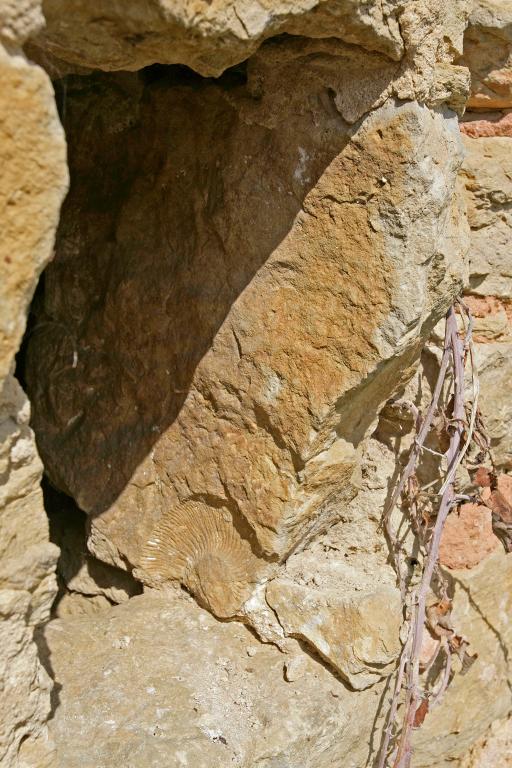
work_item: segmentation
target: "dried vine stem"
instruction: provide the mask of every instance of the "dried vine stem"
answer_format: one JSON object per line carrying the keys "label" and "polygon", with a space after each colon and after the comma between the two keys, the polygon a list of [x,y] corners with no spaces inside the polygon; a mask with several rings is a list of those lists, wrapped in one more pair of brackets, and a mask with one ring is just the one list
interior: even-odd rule
{"label": "dried vine stem", "polygon": [[[396,536],[391,526],[391,515],[408,482],[414,474],[425,441],[432,427],[432,423],[434,418],[448,369],[451,352],[448,335],[448,323],[446,327],[444,348],[438,376],[429,408],[416,437],[407,464],[395,489],[384,513],[383,522],[387,537],[391,545],[395,568],[399,581],[400,590],[403,598],[405,597],[405,583],[400,562],[400,547]],[[452,307],[449,312],[454,312]]]}
{"label": "dried vine stem", "polygon": [[[428,622],[427,604],[434,573],[440,581],[448,611],[450,606],[438,565],[440,539],[447,516],[459,499],[454,490],[455,473],[469,446],[477,416],[478,382],[474,368],[474,357],[471,338],[472,322],[468,308],[461,302],[456,302],[466,319],[464,341],[459,337],[455,307],[451,307],[446,316],[444,346],[439,373],[430,404],[416,437],[406,466],[392,496],[383,518],[385,529],[390,543],[394,564],[407,613],[408,629],[407,639],[403,647],[376,768],[383,768],[391,763],[393,768],[410,768],[412,755],[411,732],[421,724],[430,706],[439,702],[449,683],[451,668],[450,648],[446,647],[446,661],[439,690],[429,702],[429,695],[420,686],[420,657],[425,626]],[[417,464],[426,439],[431,429],[448,371],[451,367],[453,374],[452,414],[448,422],[449,446],[445,454],[448,466],[444,483],[439,493],[440,497],[435,523],[428,541],[421,536],[425,557],[420,583],[408,595],[400,561],[402,548],[392,527],[391,513],[407,487],[414,484]],[[473,399],[471,416],[464,445],[463,438],[467,426],[464,398],[464,376],[466,350],[470,351],[472,365]],[[398,708],[405,687],[405,697],[401,729],[395,749],[389,754]]]}

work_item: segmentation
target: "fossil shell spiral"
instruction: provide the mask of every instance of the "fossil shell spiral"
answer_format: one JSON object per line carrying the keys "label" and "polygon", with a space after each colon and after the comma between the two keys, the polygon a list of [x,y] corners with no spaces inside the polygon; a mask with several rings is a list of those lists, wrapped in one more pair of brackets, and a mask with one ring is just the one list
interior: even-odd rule
{"label": "fossil shell spiral", "polygon": [[250,595],[257,580],[256,573],[260,562],[253,553],[248,542],[240,536],[233,524],[231,515],[227,510],[214,508],[197,501],[188,501],[166,512],[155,527],[143,550],[141,565],[150,582],[155,585],[173,580],[180,581],[196,598],[202,604],[218,617],[224,618],[234,616]]}

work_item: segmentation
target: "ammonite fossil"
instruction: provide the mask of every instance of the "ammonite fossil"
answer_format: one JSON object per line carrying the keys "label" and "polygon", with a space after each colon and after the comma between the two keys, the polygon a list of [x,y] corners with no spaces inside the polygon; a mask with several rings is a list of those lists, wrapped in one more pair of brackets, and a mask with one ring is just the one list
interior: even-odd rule
{"label": "ammonite fossil", "polygon": [[152,584],[176,580],[181,582],[197,599],[202,604],[220,618],[234,616],[250,595],[257,580],[256,573],[260,562],[253,553],[248,542],[238,534],[228,510],[213,508],[200,501],[188,501],[164,513],[144,547],[141,565]]}

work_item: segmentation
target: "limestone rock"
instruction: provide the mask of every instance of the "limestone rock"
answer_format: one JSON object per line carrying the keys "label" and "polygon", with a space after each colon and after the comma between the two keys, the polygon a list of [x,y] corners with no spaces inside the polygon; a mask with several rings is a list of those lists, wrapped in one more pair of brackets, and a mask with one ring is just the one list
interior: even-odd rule
{"label": "limestone rock", "polygon": [[0,713],[0,764],[8,768],[16,766],[21,744],[37,741],[41,759],[45,750],[45,724],[50,708],[51,681],[40,664],[33,638],[34,627],[48,619],[51,605],[57,591],[54,571],[59,549],[48,542],[48,526],[39,485],[42,468],[36,449],[33,435],[28,425],[30,410],[28,402],[17,381],[11,375],[4,382],[0,390],[0,667],[0,687],[2,691]]}
{"label": "limestone rock", "polygon": [[468,217],[471,228],[470,269],[470,289],[472,293],[482,296],[495,296],[507,298],[512,296],[512,252],[510,246],[512,239],[512,214],[510,207],[512,200],[512,139],[505,137],[482,138],[476,139],[463,137],[466,154],[462,174],[466,190],[468,205]]}
{"label": "limestone rock", "polygon": [[30,405],[10,371],[25,327],[27,309],[41,271],[51,256],[60,203],[65,192],[67,179],[64,141],[48,76],[40,68],[30,64],[21,53],[19,46],[43,24],[40,3],[33,0],[3,0],[0,5],[0,217],[2,235],[0,243],[0,621],[0,762],[2,766],[43,765],[50,754],[45,725],[50,709],[51,681],[40,663],[33,639],[34,627],[47,619],[56,592],[55,567],[58,551],[48,540],[48,525],[43,506],[40,485],[42,469],[29,423]]}
{"label": "limestone rock", "polygon": [[[182,593],[165,594],[153,592],[140,596],[95,617],[61,619],[50,623],[44,632],[59,690],[59,702],[51,728],[62,763],[68,767],[123,765],[129,759],[132,767],[187,764],[207,768],[306,765],[310,768],[371,764],[379,736],[370,736],[385,684],[381,683],[362,691],[351,691],[314,658],[300,664],[302,671],[291,683],[283,678],[283,655],[273,645],[262,645],[239,623],[217,621]],[[415,766],[422,768],[447,768],[463,756],[494,720],[505,717],[508,709],[508,658],[512,644],[510,624],[512,561],[500,550],[469,571],[453,571],[457,623],[481,656],[464,676],[456,676],[442,704],[427,717],[423,729],[418,732]],[[495,590],[498,579],[502,590]]]}
{"label": "limestone rock", "polygon": [[218,617],[229,617],[237,613],[248,598],[257,583],[258,559],[253,555],[248,541],[242,538],[236,530],[232,517],[227,509],[214,509],[203,503],[189,501],[163,514],[146,545],[142,557],[142,567],[145,573],[153,578],[156,584],[168,581],[179,581]]}
{"label": "limestone rock", "polygon": [[500,768],[512,768],[512,719],[508,719],[498,720],[493,723],[490,728],[471,750],[469,754],[461,761],[460,768],[494,768],[494,766],[500,766]]}
{"label": "limestone rock", "polygon": [[[388,563],[388,549],[378,530],[388,490],[387,479],[392,476],[397,457],[376,439],[370,439],[361,460],[361,486],[357,495],[341,512],[341,520],[309,544],[307,548],[292,555],[276,577],[267,584],[265,597],[286,637],[299,638],[355,689],[362,689],[373,684],[388,673],[399,651],[399,631],[402,618],[402,611],[394,574]],[[252,616],[246,616],[257,632],[262,635]]]}
{"label": "limestone rock", "polygon": [[238,0],[219,0],[214,3],[177,0],[149,0],[143,4],[133,0],[119,4],[101,0],[75,0],[71,10],[66,0],[44,0],[43,6],[47,24],[37,41],[43,60],[48,53],[56,70],[60,59],[64,74],[68,65],[113,70],[137,70],[152,64],[184,64],[205,76],[219,76],[225,69],[249,58],[266,38],[284,34],[314,38],[337,38],[347,43],[383,54],[393,63],[402,60],[403,68],[411,70],[407,78],[413,87],[429,87],[437,60],[449,63],[455,52],[462,53],[462,36],[469,8],[468,0],[454,0],[450,5],[440,1],[399,3],[395,0],[376,1],[342,0]]}
{"label": "limestone rock", "polygon": [[371,690],[354,694],[315,661],[306,665],[306,672],[289,683],[283,677],[283,656],[275,647],[262,645],[240,624],[220,622],[178,592],[172,597],[154,593],[141,596],[96,617],[65,619],[52,622],[44,632],[60,693],[52,730],[62,764],[69,768],[88,765],[103,766],[125,764],[128,759],[132,768],[145,768],[149,765],[192,765],[202,768],[302,765],[320,768],[343,762],[349,753],[356,766],[366,763],[371,722],[379,700]]}
{"label": "limestone rock", "polygon": [[468,303],[475,317],[475,336],[481,391],[480,405],[491,437],[496,461],[501,467],[512,467],[512,411],[509,394],[512,352],[512,310],[510,300],[512,296],[512,214],[510,208],[512,200],[512,139],[507,137],[465,138],[466,156],[461,174],[466,190],[468,205],[468,219],[471,227],[470,274]]}
{"label": "limestone rock", "polygon": [[[51,256],[60,204],[66,190],[67,176],[64,138],[57,114],[51,86],[46,73],[38,67],[30,64],[20,53],[11,55],[2,47],[0,51],[0,70],[2,85],[0,97],[0,112],[3,116],[0,128],[0,162],[2,170],[0,185],[0,204],[3,234],[0,245],[0,261],[2,272],[0,284],[0,381],[4,380],[10,369],[13,356],[19,346],[25,327],[27,310],[39,275]],[[32,16],[27,20],[22,12],[27,4],[30,13],[34,8],[34,3],[21,4],[7,3],[7,7],[0,6],[0,26],[8,38],[25,22],[32,28]],[[16,11],[14,16],[2,14],[9,10]]]}
{"label": "limestone rock", "polygon": [[464,39],[464,55],[462,61],[470,69],[472,82],[471,95],[467,105],[471,108],[498,109],[512,107],[512,8],[508,0],[475,0]]}
{"label": "limestone rock", "polygon": [[477,361],[481,386],[481,406],[487,428],[491,437],[491,444],[496,461],[499,466],[508,470],[512,469],[512,404],[510,400],[510,383],[512,372],[512,343],[508,341],[477,345]]}
{"label": "limestone rock", "polygon": [[59,585],[59,594],[54,610],[59,615],[88,612],[87,601],[89,599],[91,612],[103,607],[108,607],[113,603],[123,602],[141,591],[140,585],[125,571],[101,562],[92,556],[87,549],[87,517],[76,506],[70,498],[58,493],[45,482],[44,487],[45,507],[49,517],[51,539],[60,549],[57,573]]}
{"label": "limestone rock", "polygon": [[453,757],[462,758],[473,744],[494,722],[507,716],[510,708],[510,693],[508,687],[511,673],[510,662],[510,649],[512,641],[512,624],[509,619],[512,606],[512,560],[500,548],[471,570],[450,571],[450,576],[455,592],[453,617],[456,628],[470,641],[472,652],[478,653],[478,658],[466,673],[455,676],[441,705],[430,712],[422,729],[416,733],[417,767],[424,768],[434,765],[438,768],[453,766]]}
{"label": "limestone rock", "polygon": [[465,302],[471,312],[473,319],[473,337],[476,343],[486,343],[498,341],[512,341],[512,308],[508,299],[503,299],[492,296],[480,297],[471,294],[465,297]]}
{"label": "limestone rock", "polygon": [[[460,147],[454,116],[413,104],[386,103],[351,128],[346,123],[370,109],[388,76],[374,90],[354,87],[357,67],[344,79],[352,51],[340,42],[267,42],[249,63],[247,84],[232,74],[214,84],[170,73],[152,80],[134,75],[81,78],[68,86],[66,110],[72,172],[77,180],[64,207],[55,262],[46,273],[45,288],[28,352],[28,379],[40,449],[53,483],[72,496],[92,518],[88,548],[100,559],[122,568],[140,567],[143,547],[162,514],[189,500],[227,510],[264,569],[329,526],[357,491],[359,452],[378,410],[463,281],[466,230],[455,189]],[[99,122],[104,126],[103,141],[97,142]],[[312,63],[303,67],[304,50]]]}
{"label": "limestone rock", "polygon": [[[399,631],[402,618],[399,591],[394,587],[365,583],[358,571],[350,571],[333,563],[329,577],[334,577],[338,588],[334,589],[317,588],[313,585],[301,585],[281,577],[271,582],[266,591],[267,600],[277,616],[286,634],[305,641],[356,690],[364,689],[389,674],[400,651]],[[314,578],[325,576],[321,569]]]}
{"label": "limestone rock", "polygon": [[[512,466],[512,405],[510,395],[510,378],[512,374],[512,307],[510,303],[496,298],[479,299],[469,295],[466,299],[475,316],[475,340],[476,360],[480,385],[480,396],[479,403],[486,427],[491,438],[491,446],[496,464],[500,467],[510,470]],[[468,380],[468,392],[472,389]]]}
{"label": "limestone rock", "polygon": [[42,12],[41,4],[42,0],[2,0],[0,7],[0,38],[2,45],[15,49],[27,41],[29,37],[34,35],[41,30],[44,25],[44,18]]}
{"label": "limestone rock", "polygon": [[284,665],[284,674],[286,682],[294,682],[300,679],[308,672],[310,667],[307,656],[301,654],[286,661]]}
{"label": "limestone rock", "polygon": [[72,18],[66,0],[44,0],[43,7],[47,24],[38,41],[40,45],[65,62],[107,70],[136,70],[154,63],[169,64],[186,64],[204,76],[218,76],[227,68],[249,57],[266,37],[284,33],[316,37],[338,37],[349,43],[362,45],[390,56],[394,60],[400,59],[404,48],[398,21],[398,4],[392,0],[382,4],[371,2],[362,5],[355,0],[281,0],[277,3],[267,0],[263,2],[223,0],[215,3],[174,0],[150,0],[142,5],[134,0],[118,5],[101,0],[74,2]]}
{"label": "limestone rock", "polygon": [[102,594],[98,595],[86,595],[80,592],[66,592],[59,597],[53,607],[52,611],[52,615],[58,618],[82,616],[88,616],[108,610],[112,607],[112,602]]}
{"label": "limestone rock", "polygon": [[[474,346],[476,367],[478,372],[479,388],[479,398],[478,403],[491,444],[494,460],[500,469],[510,470],[512,466],[512,443],[511,439],[512,409],[509,393],[509,385],[511,373],[512,345],[512,326],[500,300],[491,302],[500,308],[496,314],[475,318],[476,342]],[[439,358],[436,354],[440,348],[429,345],[422,357],[422,365],[431,377],[436,377],[439,369]],[[466,397],[469,403],[473,397],[473,385],[469,369],[465,383]],[[475,304],[474,297],[470,296],[463,297],[472,308]],[[428,468],[438,461],[434,458],[425,463]],[[466,474],[465,483],[471,485],[469,475]]]}

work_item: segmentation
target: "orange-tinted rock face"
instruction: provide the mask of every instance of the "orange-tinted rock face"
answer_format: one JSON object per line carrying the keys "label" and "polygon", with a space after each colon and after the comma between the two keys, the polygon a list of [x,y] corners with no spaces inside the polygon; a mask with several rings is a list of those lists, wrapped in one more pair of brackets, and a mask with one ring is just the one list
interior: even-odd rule
{"label": "orange-tinted rock face", "polygon": [[442,565],[452,569],[466,569],[473,568],[498,547],[499,543],[492,530],[491,519],[491,512],[486,506],[469,503],[461,506],[459,510],[452,512],[446,522],[440,546],[440,561]]}
{"label": "orange-tinted rock face", "polygon": [[469,113],[466,120],[460,124],[460,132],[472,138],[495,137],[512,137],[512,112],[507,111],[505,112],[498,111],[494,113],[484,113],[481,117],[477,117],[479,113]]}
{"label": "orange-tinted rock face", "polygon": [[476,343],[508,342],[512,340],[512,304],[504,299],[494,296],[477,296],[469,295],[464,299],[474,318],[473,338]]}
{"label": "orange-tinted rock face", "polygon": [[[502,473],[497,476],[497,489],[507,504],[512,506],[512,476]],[[486,487],[482,490],[482,498],[487,502],[491,496],[491,492],[490,488]]]}

